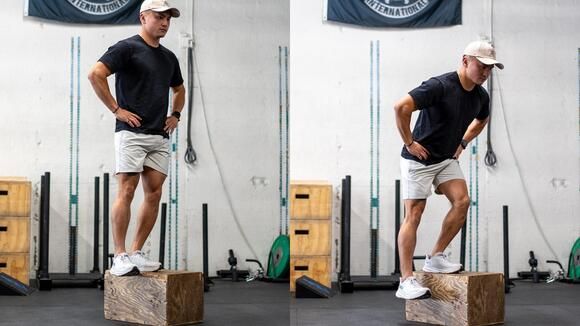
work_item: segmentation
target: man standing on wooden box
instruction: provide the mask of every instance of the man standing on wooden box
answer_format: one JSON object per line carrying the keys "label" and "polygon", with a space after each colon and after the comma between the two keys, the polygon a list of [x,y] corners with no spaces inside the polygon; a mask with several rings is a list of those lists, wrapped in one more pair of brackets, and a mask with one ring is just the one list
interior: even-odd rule
{"label": "man standing on wooden box", "polygon": [[[145,0],[141,6],[140,13],[141,28],[140,33],[111,46],[90,71],[89,78],[96,94],[109,110],[116,118],[115,143],[116,155],[116,172],[118,180],[118,193],[112,209],[112,228],[115,247],[115,256],[111,270],[111,274],[119,276],[136,275],[144,271],[157,271],[160,267],[160,263],[149,260],[141,250],[155,223],[157,217],[163,184],[167,175],[170,157],[169,134],[173,132],[178,124],[185,99],[185,90],[178,60],[172,52],[160,44],[160,39],[165,36],[169,29],[171,18],[180,16],[180,11],[164,0]],[[127,252],[125,246],[126,235],[130,218],[130,208],[134,193],[141,178],[144,192],[144,201],[139,209],[136,233],[131,246],[131,256]],[[111,95],[107,79],[112,74],[116,74],[116,99]],[[173,110],[168,117],[169,89],[173,92],[172,104]]]}
{"label": "man standing on wooden box", "polygon": [[[401,276],[400,285],[395,296],[405,299],[418,299],[430,297],[430,290],[420,285],[412,274],[412,259],[416,245],[416,234],[427,199],[431,193],[431,185],[435,188],[435,193],[445,195],[452,205],[444,220],[441,231],[431,254],[427,256],[423,272],[454,273],[461,269],[461,264],[451,263],[443,252],[462,227],[470,204],[466,183],[458,161],[459,157],[469,142],[482,131],[489,119],[489,95],[481,85],[486,81],[495,66],[502,70],[504,65],[496,60],[494,47],[489,43],[484,41],[476,41],[469,44],[464,51],[459,69],[430,79],[411,91],[396,103],[394,107],[397,127],[404,143],[401,156],[402,190],[406,213],[398,237]],[[411,115],[416,110],[421,110],[412,133],[410,129]]]}

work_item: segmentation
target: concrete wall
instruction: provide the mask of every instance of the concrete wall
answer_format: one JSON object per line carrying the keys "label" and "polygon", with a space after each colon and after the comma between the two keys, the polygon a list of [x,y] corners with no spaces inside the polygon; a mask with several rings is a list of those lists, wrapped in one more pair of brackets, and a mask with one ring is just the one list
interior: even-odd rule
{"label": "concrete wall", "polygon": [[[166,266],[173,268],[201,270],[201,205],[208,202],[210,213],[210,273],[215,274],[216,269],[227,268],[227,249],[233,248],[238,256],[241,268],[245,267],[244,258],[257,258],[265,262],[272,242],[278,233],[279,222],[278,163],[278,46],[288,46],[289,32],[288,1],[195,1],[173,0],[181,10],[183,16],[173,20],[169,33],[161,42],[178,56],[187,84],[187,39],[194,39],[199,70],[196,75],[192,120],[192,142],[198,156],[198,163],[190,167],[182,160],[186,148],[187,116],[181,119],[178,138],[173,138],[177,150],[172,163],[173,175],[170,199],[170,178],[165,184],[163,201],[177,200],[179,204],[171,203],[171,238],[167,238]],[[111,173],[111,205],[116,193],[113,138],[114,116],[107,111],[94,94],[86,77],[88,70],[111,44],[138,32],[139,26],[103,26],[62,24],[23,16],[23,1],[11,0],[4,4],[0,29],[10,30],[0,51],[0,107],[2,114],[0,126],[4,136],[0,144],[0,175],[25,176],[33,182],[33,212],[31,262],[31,271],[35,271],[38,257],[35,246],[37,242],[40,175],[46,171],[52,172],[50,251],[50,272],[67,272],[68,251],[69,195],[71,38],[80,36],[79,194],[79,227],[78,272],[85,272],[92,268],[93,177]],[[157,259],[159,244],[159,222],[143,249]],[[233,221],[234,212],[250,245],[241,240],[241,232]],[[133,205],[133,212],[137,211],[143,193],[139,190]],[[210,133],[215,153],[209,147]],[[230,192],[230,198],[225,197],[225,187]],[[217,165],[221,167],[222,177],[218,174]],[[114,80],[112,76],[109,81],[112,87]]]}
{"label": "concrete wall", "polygon": [[[477,154],[464,153],[460,161],[475,200],[477,191],[479,212],[472,206],[472,238],[468,237],[468,269],[502,271],[502,204],[510,207],[510,246],[511,274],[528,269],[528,250],[534,250],[543,270],[549,269],[544,260],[555,258],[566,263],[571,246],[580,233],[578,185],[578,49],[580,45],[580,3],[576,1],[492,1],[483,1],[463,0],[463,24],[459,26],[424,29],[371,29],[338,24],[323,21],[323,1],[296,0],[291,2],[290,24],[291,63],[291,174],[293,179],[326,179],[333,183],[338,197],[341,178],[350,173],[353,179],[352,208],[352,274],[369,273],[370,159],[370,43],[380,44],[380,218],[379,273],[384,274],[394,271],[394,180],[400,177],[399,158],[402,142],[396,128],[392,108],[395,101],[429,77],[454,70],[458,67],[463,49],[468,42],[482,38],[493,38],[499,57],[506,65],[505,71],[495,71],[491,140],[499,163],[493,168],[485,167],[486,133],[479,136]],[[418,235],[417,255],[430,252],[449,204],[444,198],[433,196],[429,200]],[[459,260],[459,236],[449,247],[453,260]],[[338,199],[333,216],[338,219]],[[540,230],[545,233],[549,246],[541,237]],[[338,240],[338,226],[333,237]]]}

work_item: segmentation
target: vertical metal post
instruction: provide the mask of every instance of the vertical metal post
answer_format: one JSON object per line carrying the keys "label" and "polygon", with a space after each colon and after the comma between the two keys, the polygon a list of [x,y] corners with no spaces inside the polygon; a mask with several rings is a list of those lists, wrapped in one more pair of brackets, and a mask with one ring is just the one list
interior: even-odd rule
{"label": "vertical metal post", "polygon": [[99,225],[100,225],[99,221],[100,209],[99,211],[100,205],[100,177],[96,176],[94,179],[94,221],[93,244],[93,268],[90,273],[100,273],[99,266]]}
{"label": "vertical metal post", "polygon": [[203,265],[204,287],[204,291],[207,292],[209,291],[209,284],[208,257],[208,204],[203,202],[202,207],[202,221],[203,243]]}
{"label": "vertical metal post", "polygon": [[104,173],[103,178],[103,265],[103,274],[109,267],[108,259],[109,251],[109,173]]}
{"label": "vertical metal post", "polygon": [[49,267],[49,233],[50,211],[50,172],[46,172],[41,178],[41,200],[40,207],[39,244],[40,248],[39,249],[40,253],[39,258],[39,269],[37,277],[40,279],[45,279],[49,278],[48,265]]}
{"label": "vertical metal post", "polygon": [[460,246],[460,262],[462,266],[462,270],[465,270],[466,246],[466,235],[467,223],[467,219],[466,219],[461,230],[461,236],[460,241],[461,239]]}
{"label": "vertical metal post", "polygon": [[401,205],[400,186],[400,180],[396,179],[395,182],[395,238],[394,236],[395,242],[395,269],[393,274],[400,274],[400,258],[399,254],[398,235],[400,228]]}
{"label": "vertical metal post", "polygon": [[77,226],[69,226],[69,248],[70,246],[69,255],[69,275],[75,275],[77,270],[76,262],[77,256],[76,257],[77,237]]}
{"label": "vertical metal post", "polygon": [[351,175],[346,175],[344,182],[344,212],[342,241],[345,243],[343,244],[344,250],[344,273],[344,281],[351,281],[350,266],[350,249],[351,239],[350,235],[351,229]]}
{"label": "vertical metal post", "polygon": [[338,274],[338,278],[339,282],[344,279],[344,273],[346,269],[345,265],[346,253],[345,254],[346,247],[344,241],[344,224],[345,214],[344,212],[345,200],[344,196],[345,192],[345,180],[344,177],[341,181],[341,191],[340,214],[340,270]]}
{"label": "vertical metal post", "polygon": [[377,256],[378,238],[377,229],[371,229],[370,231],[371,245],[371,257],[370,276],[373,280],[377,278]]}
{"label": "vertical metal post", "polygon": [[165,248],[166,230],[167,208],[167,203],[162,203],[161,210],[161,215],[160,236],[159,258],[160,265],[164,267]]}
{"label": "vertical metal post", "polygon": [[508,229],[509,231],[508,222],[508,206],[504,204],[503,209],[503,240],[504,262],[504,279],[505,293],[510,293],[509,267],[509,238]]}

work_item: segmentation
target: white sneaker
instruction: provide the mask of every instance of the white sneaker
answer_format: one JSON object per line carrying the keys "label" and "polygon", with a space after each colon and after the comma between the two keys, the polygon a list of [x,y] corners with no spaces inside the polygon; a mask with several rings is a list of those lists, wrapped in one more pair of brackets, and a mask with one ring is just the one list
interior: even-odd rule
{"label": "white sneaker", "polygon": [[158,270],[162,267],[160,262],[155,262],[148,259],[143,252],[138,250],[133,253],[130,257],[131,262],[136,265],[140,272],[153,272]]}
{"label": "white sneaker", "polygon": [[110,270],[110,274],[117,276],[133,276],[139,274],[139,270],[136,265],[132,263],[127,253],[122,253],[118,255],[113,259],[113,264]]}
{"label": "white sneaker", "polygon": [[400,282],[398,289],[396,292],[396,297],[399,298],[409,300],[422,299],[426,299],[432,296],[429,288],[424,287],[419,284],[415,277],[407,277],[404,282]]}
{"label": "white sneaker", "polygon": [[438,253],[433,256],[427,255],[426,256],[425,264],[422,269],[424,272],[437,273],[454,273],[459,271],[463,266],[460,264],[450,262],[447,255],[443,253]]}

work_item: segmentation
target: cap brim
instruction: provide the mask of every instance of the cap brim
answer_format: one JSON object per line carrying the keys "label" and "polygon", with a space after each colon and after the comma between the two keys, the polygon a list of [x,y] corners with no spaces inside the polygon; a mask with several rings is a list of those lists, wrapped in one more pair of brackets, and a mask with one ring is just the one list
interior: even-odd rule
{"label": "cap brim", "polygon": [[149,9],[156,12],[170,12],[171,16],[175,18],[179,17],[180,16],[180,12],[179,10],[175,8],[165,7],[160,7],[162,8],[153,9]]}
{"label": "cap brim", "polygon": [[482,63],[486,65],[493,65],[503,70],[504,69],[504,65],[496,60],[492,59],[493,58],[477,57],[476,55],[475,59],[476,58]]}

